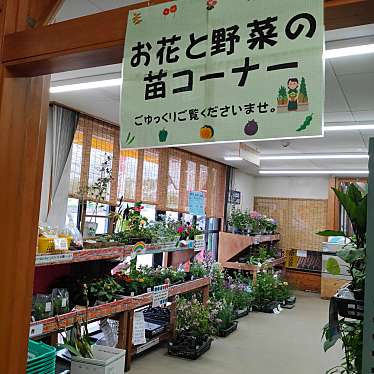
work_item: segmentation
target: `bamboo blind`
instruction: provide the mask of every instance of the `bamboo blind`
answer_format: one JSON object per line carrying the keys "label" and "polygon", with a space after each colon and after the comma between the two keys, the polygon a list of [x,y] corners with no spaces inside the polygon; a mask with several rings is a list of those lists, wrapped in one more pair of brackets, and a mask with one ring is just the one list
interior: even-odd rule
{"label": "bamboo blind", "polygon": [[256,197],[254,202],[255,210],[277,220],[280,233],[281,233],[281,247],[285,250],[295,249],[316,250],[321,250],[322,246],[323,238],[319,237],[316,233],[326,229],[327,211],[327,200],[301,199]]}
{"label": "bamboo blind", "polygon": [[114,205],[121,197],[128,202],[142,201],[147,204],[154,205],[160,210],[169,211],[188,212],[188,193],[192,191],[203,191],[206,196],[206,212],[209,217],[223,217],[224,209],[226,166],[182,150],[173,148],[134,150],[119,150],[119,129],[115,126],[85,115],[81,114],[74,140],[70,184],[70,196],[77,197],[80,188],[94,183],[99,176],[99,169],[106,156],[112,157],[113,178],[105,202]]}

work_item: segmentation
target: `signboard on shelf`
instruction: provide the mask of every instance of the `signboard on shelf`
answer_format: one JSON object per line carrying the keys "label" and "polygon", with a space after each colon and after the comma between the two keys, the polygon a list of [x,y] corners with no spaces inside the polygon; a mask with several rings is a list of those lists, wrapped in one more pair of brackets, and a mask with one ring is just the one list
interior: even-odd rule
{"label": "signboard on shelf", "polygon": [[42,335],[43,333],[43,324],[38,324],[30,326],[29,333],[29,338],[31,338]]}
{"label": "signboard on shelf", "polygon": [[168,284],[164,284],[164,285],[155,286],[153,292],[153,297],[152,306],[153,308],[157,307],[164,306],[167,304],[168,300],[168,290],[169,286]]}
{"label": "signboard on shelf", "polygon": [[135,346],[137,345],[144,344],[146,343],[145,330],[145,323],[143,311],[135,311],[134,315],[133,326],[133,335],[132,342]]}
{"label": "signboard on shelf", "polygon": [[230,190],[229,197],[229,202],[230,204],[239,205],[241,204],[241,193],[240,191]]}
{"label": "signboard on shelf", "polygon": [[204,192],[194,191],[188,193],[188,208],[189,214],[199,216],[205,216],[205,196]]}
{"label": "signboard on shelf", "polygon": [[194,144],[319,136],[323,135],[324,71],[323,51],[324,47],[324,0],[234,0],[179,0],[129,11],[123,65],[123,79],[121,99],[121,147],[128,148],[161,147]]}
{"label": "signboard on shelf", "polygon": [[67,262],[72,260],[73,258],[73,253],[62,253],[64,254],[48,255],[37,255],[35,261],[35,265],[55,264],[62,262]]}

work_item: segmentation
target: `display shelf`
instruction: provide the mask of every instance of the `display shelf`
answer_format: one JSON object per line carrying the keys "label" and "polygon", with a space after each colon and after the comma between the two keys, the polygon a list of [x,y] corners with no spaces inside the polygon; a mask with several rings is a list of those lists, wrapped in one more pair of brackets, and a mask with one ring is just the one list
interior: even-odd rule
{"label": "display shelf", "polygon": [[280,240],[280,234],[270,235],[264,235],[250,236],[234,234],[225,232],[221,232],[219,235],[219,262],[224,263],[230,261],[234,257],[238,255],[247,248],[254,245],[258,245],[264,243],[270,243],[275,242]]}
{"label": "display shelf", "polygon": [[134,356],[141,354],[154,347],[161,343],[170,339],[171,335],[170,331],[167,331],[163,333],[156,336],[149,340],[144,344],[136,346],[133,346],[131,351],[131,355]]}
{"label": "display shelf", "polygon": [[[73,311],[65,314],[30,323],[30,337],[34,338],[45,335],[64,330],[66,328],[72,327],[76,320],[82,321],[86,319],[90,322],[128,311],[132,311],[138,308],[151,304],[153,299],[153,293],[147,293],[132,297],[131,296],[109,303],[103,304],[98,306],[90,307],[86,310],[85,308]],[[169,297],[171,297],[204,288],[209,286],[210,282],[210,278],[203,278],[191,281],[175,285],[169,287]]]}
{"label": "display shelf", "polygon": [[[120,246],[116,246],[101,248],[85,249],[81,250],[69,251],[59,254],[37,255],[35,262],[35,267],[40,267],[64,264],[113,259],[130,256],[134,246],[132,245],[126,245]],[[181,247],[176,247],[175,242],[168,242],[170,243],[154,244],[146,244],[144,253],[138,253],[141,254],[154,254],[166,252],[182,252],[188,250],[197,250],[202,249],[193,245]]]}
{"label": "display shelf", "polygon": [[274,268],[272,267],[283,266],[285,263],[285,257],[281,257],[281,258],[276,259],[271,262],[267,263],[265,263],[260,267],[256,265],[244,263],[234,262],[224,262],[222,265],[224,268],[229,269],[244,270],[242,271],[256,272],[260,270],[261,269]]}

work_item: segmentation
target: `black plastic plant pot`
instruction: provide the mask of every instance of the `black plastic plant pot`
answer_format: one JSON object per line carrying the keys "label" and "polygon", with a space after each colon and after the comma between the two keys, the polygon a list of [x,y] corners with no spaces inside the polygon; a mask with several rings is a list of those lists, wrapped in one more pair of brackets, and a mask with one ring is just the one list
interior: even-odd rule
{"label": "black plastic plant pot", "polygon": [[237,319],[247,316],[249,313],[249,308],[245,308],[247,309],[237,310],[234,311],[235,319]]}
{"label": "black plastic plant pot", "polygon": [[232,325],[229,328],[222,330],[219,329],[217,333],[217,336],[222,337],[224,337],[223,338],[228,336],[232,333],[237,330],[238,325],[238,321],[233,321]]}
{"label": "black plastic plant pot", "polygon": [[295,296],[291,296],[286,300],[286,304],[289,305],[294,305],[296,302],[296,298]]}
{"label": "black plastic plant pot", "polygon": [[331,302],[335,303],[337,306],[338,314],[342,317],[358,320],[363,320],[364,316],[364,301],[362,300],[357,300],[347,299],[335,296],[331,300]]}
{"label": "black plastic plant pot", "polygon": [[259,305],[254,305],[254,311],[257,311],[267,313],[273,313],[275,308],[277,308],[280,304],[279,302],[273,301],[274,302],[269,302],[265,304]]}
{"label": "black plastic plant pot", "polygon": [[195,344],[194,339],[186,338],[185,340],[177,339],[168,343],[168,354],[172,356],[193,360],[197,359],[210,349],[213,338],[208,337],[199,344]]}

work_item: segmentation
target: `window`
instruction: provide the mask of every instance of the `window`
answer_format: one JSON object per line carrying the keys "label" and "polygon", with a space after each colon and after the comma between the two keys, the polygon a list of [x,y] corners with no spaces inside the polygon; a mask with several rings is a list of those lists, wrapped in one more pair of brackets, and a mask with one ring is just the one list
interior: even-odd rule
{"label": "window", "polygon": [[[188,152],[172,148],[166,149],[120,150],[119,141],[119,128],[113,125],[86,115],[80,114],[78,125],[73,144],[69,196],[72,200],[68,202],[69,208],[79,224],[78,211],[82,211],[87,220],[95,219],[98,224],[98,232],[105,232],[110,229],[111,223],[108,215],[111,209],[116,206],[121,197],[130,203],[142,200],[145,207],[143,214],[150,220],[155,220],[155,214],[156,210],[169,212],[178,219],[178,213],[188,213],[188,193],[192,191],[204,191],[206,195],[206,211],[208,216],[217,217],[223,217],[224,206],[226,167],[221,164],[192,154]],[[110,156],[110,168],[113,175],[105,196],[102,201],[98,201],[84,193],[85,189],[95,183],[101,174],[100,170],[106,158]],[[102,204],[106,207],[104,212],[100,207],[96,215],[92,210],[96,202]],[[88,202],[86,207],[82,202],[82,197]]]}

